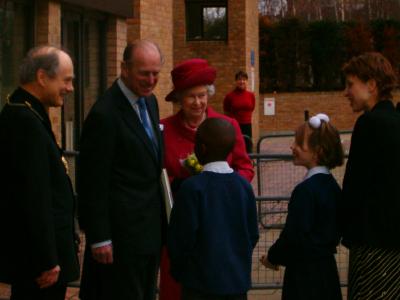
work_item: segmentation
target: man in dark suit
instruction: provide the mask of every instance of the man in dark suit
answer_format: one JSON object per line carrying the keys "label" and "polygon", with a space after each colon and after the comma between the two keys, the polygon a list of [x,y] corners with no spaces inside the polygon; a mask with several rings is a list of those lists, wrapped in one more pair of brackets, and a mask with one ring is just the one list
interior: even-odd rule
{"label": "man in dark suit", "polygon": [[159,114],[157,101],[152,92],[157,83],[162,63],[162,58],[159,48],[151,41],[136,41],[125,48],[121,68],[121,75],[95,104],[84,123],[81,142],[78,181],[79,207],[79,216],[81,227],[85,232],[87,241],[80,293],[81,299],[106,300],[148,300],[155,299],[156,282],[161,244],[161,236],[163,220],[163,211],[162,190],[160,184],[162,145],[159,127]]}
{"label": "man in dark suit", "polygon": [[21,66],[20,73],[20,85],[9,98],[0,115],[0,189],[2,194],[0,200],[0,234],[2,242],[0,249],[0,281],[12,284],[12,300],[64,300],[67,282],[75,280],[79,277],[79,269],[74,242],[74,196],[61,153],[54,136],[48,114],[49,108],[62,106],[64,96],[73,91],[72,81],[74,76],[71,58],[62,50],[48,46],[42,46],[33,49],[28,53]]}

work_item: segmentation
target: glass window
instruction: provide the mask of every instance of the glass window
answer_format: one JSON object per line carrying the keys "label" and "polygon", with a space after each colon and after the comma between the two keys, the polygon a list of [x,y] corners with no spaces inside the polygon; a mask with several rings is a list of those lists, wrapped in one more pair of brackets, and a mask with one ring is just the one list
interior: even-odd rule
{"label": "glass window", "polygon": [[2,107],[6,101],[7,95],[11,93],[18,85],[18,74],[19,66],[28,49],[33,46],[33,14],[32,1],[0,1],[0,107]]}
{"label": "glass window", "polygon": [[203,27],[204,39],[209,40],[226,40],[227,36],[226,27],[227,29],[227,16],[226,7],[203,7]]}
{"label": "glass window", "polygon": [[227,40],[227,2],[222,0],[218,1],[190,0],[186,0],[186,24],[187,40]]}

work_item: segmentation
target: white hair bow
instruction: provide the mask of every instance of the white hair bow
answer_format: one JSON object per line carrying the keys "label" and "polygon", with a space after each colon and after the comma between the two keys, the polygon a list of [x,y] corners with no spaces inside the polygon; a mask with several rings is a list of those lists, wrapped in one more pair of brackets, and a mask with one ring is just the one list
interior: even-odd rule
{"label": "white hair bow", "polygon": [[321,126],[321,121],[323,121],[327,123],[331,120],[329,118],[326,114],[320,113],[310,118],[308,122],[312,128],[317,129]]}

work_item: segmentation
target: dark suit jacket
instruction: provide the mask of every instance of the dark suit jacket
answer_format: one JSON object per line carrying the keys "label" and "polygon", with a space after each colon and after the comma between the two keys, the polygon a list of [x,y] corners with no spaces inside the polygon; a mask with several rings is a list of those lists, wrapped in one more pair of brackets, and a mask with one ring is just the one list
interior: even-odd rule
{"label": "dark suit jacket", "polygon": [[391,248],[400,249],[400,156],[400,114],[396,112],[392,102],[384,100],[378,102],[372,110],[360,116],[355,125],[352,137],[350,151],[343,183],[343,200],[340,206],[340,219],[342,220],[343,244],[349,247],[353,245],[367,245],[380,248]]}
{"label": "dark suit jacket", "polygon": [[0,280],[12,283],[18,280],[32,280],[43,272],[52,268],[58,264],[61,268],[60,281],[67,282],[79,278],[79,269],[74,243],[74,228],[73,224],[74,198],[70,182],[61,158],[61,152],[56,143],[48,116],[40,102],[26,91],[20,88],[15,91],[11,97],[10,103],[5,106],[0,116],[0,172],[1,176],[0,185],[1,194],[0,203],[0,235],[1,239],[0,254]]}
{"label": "dark suit jacket", "polygon": [[114,254],[114,258],[125,259],[134,254],[155,254],[159,252],[161,247],[162,209],[162,195],[160,181],[161,168],[162,146],[159,124],[159,115],[157,102],[154,96],[148,97],[147,104],[150,117],[157,138],[160,151],[156,155],[152,145],[135,111],[124,95],[116,82],[112,85],[93,107],[84,123],[81,142],[78,182],[79,206],[79,217],[81,226],[85,232],[89,244],[112,239]]}

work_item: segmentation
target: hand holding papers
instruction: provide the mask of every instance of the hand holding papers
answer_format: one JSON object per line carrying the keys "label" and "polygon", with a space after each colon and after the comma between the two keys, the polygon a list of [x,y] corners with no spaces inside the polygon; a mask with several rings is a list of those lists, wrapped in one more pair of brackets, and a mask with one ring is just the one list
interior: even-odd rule
{"label": "hand holding papers", "polygon": [[165,168],[163,168],[162,171],[161,177],[161,181],[163,189],[163,193],[165,204],[166,213],[167,217],[167,221],[169,224],[170,216],[173,204],[173,199],[171,190],[169,182],[169,178],[167,172]]}

